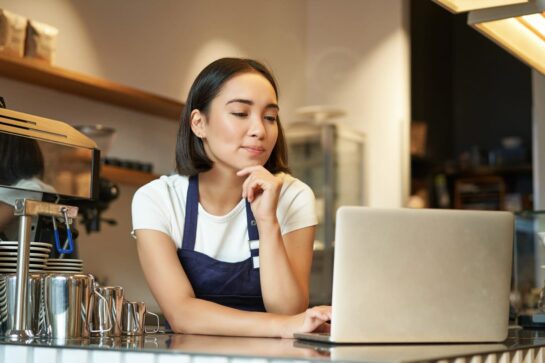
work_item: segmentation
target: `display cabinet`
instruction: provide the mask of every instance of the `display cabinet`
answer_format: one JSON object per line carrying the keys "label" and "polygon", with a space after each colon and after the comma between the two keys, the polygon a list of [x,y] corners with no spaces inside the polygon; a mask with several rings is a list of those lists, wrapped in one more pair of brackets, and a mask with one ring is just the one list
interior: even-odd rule
{"label": "display cabinet", "polygon": [[[518,312],[525,313],[530,313],[535,311],[538,307],[539,299],[545,299],[545,211],[524,211],[515,213],[515,234],[513,260],[512,289],[511,302]],[[545,300],[540,303],[543,306]]]}
{"label": "display cabinet", "polygon": [[365,135],[333,122],[299,122],[290,124],[286,129],[286,136],[289,153],[289,164],[294,176],[308,184],[314,192],[316,199],[316,211],[319,223],[317,227],[314,246],[314,256],[311,276],[310,297],[310,304],[331,304],[332,271],[335,228],[335,214],[338,207],[342,205],[363,205],[365,201]]}

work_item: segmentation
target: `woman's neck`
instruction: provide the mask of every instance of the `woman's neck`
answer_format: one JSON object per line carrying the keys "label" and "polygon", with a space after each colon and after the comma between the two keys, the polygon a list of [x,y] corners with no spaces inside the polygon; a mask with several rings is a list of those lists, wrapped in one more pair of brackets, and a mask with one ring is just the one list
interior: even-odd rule
{"label": "woman's neck", "polygon": [[213,169],[199,174],[199,201],[203,208],[209,213],[213,215],[225,215],[235,207],[240,201],[242,197],[242,185],[245,178],[237,176],[233,170],[219,170],[213,167]]}

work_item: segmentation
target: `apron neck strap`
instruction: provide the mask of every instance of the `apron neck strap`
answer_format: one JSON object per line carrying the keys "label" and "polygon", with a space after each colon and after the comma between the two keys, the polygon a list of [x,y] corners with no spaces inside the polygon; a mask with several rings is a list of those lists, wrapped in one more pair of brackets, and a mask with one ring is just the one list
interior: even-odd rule
{"label": "apron neck strap", "polygon": [[182,244],[182,248],[188,250],[194,250],[195,243],[196,239],[196,234],[198,215],[198,175],[194,175],[189,178],[188,192],[187,190],[186,203],[185,216],[183,237]]}
{"label": "apron neck strap", "polygon": [[[182,244],[182,248],[188,250],[194,250],[195,245],[198,216],[199,188],[198,185],[198,175],[190,176],[186,200],[185,218]],[[251,205],[246,198],[245,204],[248,234],[249,241],[255,241],[259,240],[259,235],[256,221],[251,209]]]}

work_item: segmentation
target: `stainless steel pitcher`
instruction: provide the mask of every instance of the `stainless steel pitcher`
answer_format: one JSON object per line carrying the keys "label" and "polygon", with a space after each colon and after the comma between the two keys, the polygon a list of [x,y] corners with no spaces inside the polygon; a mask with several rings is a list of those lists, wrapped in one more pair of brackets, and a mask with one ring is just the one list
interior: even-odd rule
{"label": "stainless steel pitcher", "polygon": [[[97,286],[96,290],[98,293],[94,299],[92,319],[91,327],[95,328],[103,326],[104,316],[108,315],[112,325],[111,330],[105,330],[101,331],[100,329],[93,331],[93,335],[100,335],[104,336],[117,337],[121,335],[121,312],[124,299],[124,289],[120,286]],[[100,296],[104,299],[98,297]]]}
{"label": "stainless steel pitcher", "polygon": [[[104,299],[95,289],[95,281],[93,275],[89,274],[46,274],[43,279],[44,293],[44,306],[47,335],[52,338],[59,339],[88,338],[91,332],[96,332],[90,329],[90,323],[92,318],[93,304],[92,296],[96,294],[100,298]],[[111,330],[111,321],[109,329],[98,329],[97,332]]]}
{"label": "stainless steel pitcher", "polygon": [[[157,314],[147,311],[145,302],[138,302],[124,301],[123,306],[121,320],[121,324],[122,334],[130,336],[137,335],[141,335],[145,333],[157,333],[159,330],[159,317]],[[153,315],[156,319],[156,327],[151,330],[147,330],[145,326],[145,315]]]}
{"label": "stainless steel pitcher", "polygon": [[[16,273],[11,274],[0,274],[0,335],[9,335],[11,330],[15,328],[16,291]],[[44,326],[43,316],[40,316],[42,280],[42,274],[28,274],[27,293],[26,316],[26,323],[25,330],[31,331],[33,335],[38,335]]]}

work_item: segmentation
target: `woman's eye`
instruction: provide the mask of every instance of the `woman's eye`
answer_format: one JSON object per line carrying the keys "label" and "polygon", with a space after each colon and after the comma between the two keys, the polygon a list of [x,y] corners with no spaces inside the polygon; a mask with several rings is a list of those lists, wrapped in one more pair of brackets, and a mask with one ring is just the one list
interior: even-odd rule
{"label": "woman's eye", "polygon": [[264,118],[268,121],[275,122],[277,121],[277,116],[265,116]]}
{"label": "woman's eye", "polygon": [[241,112],[231,112],[231,114],[237,117],[246,117],[247,115],[247,113]]}

